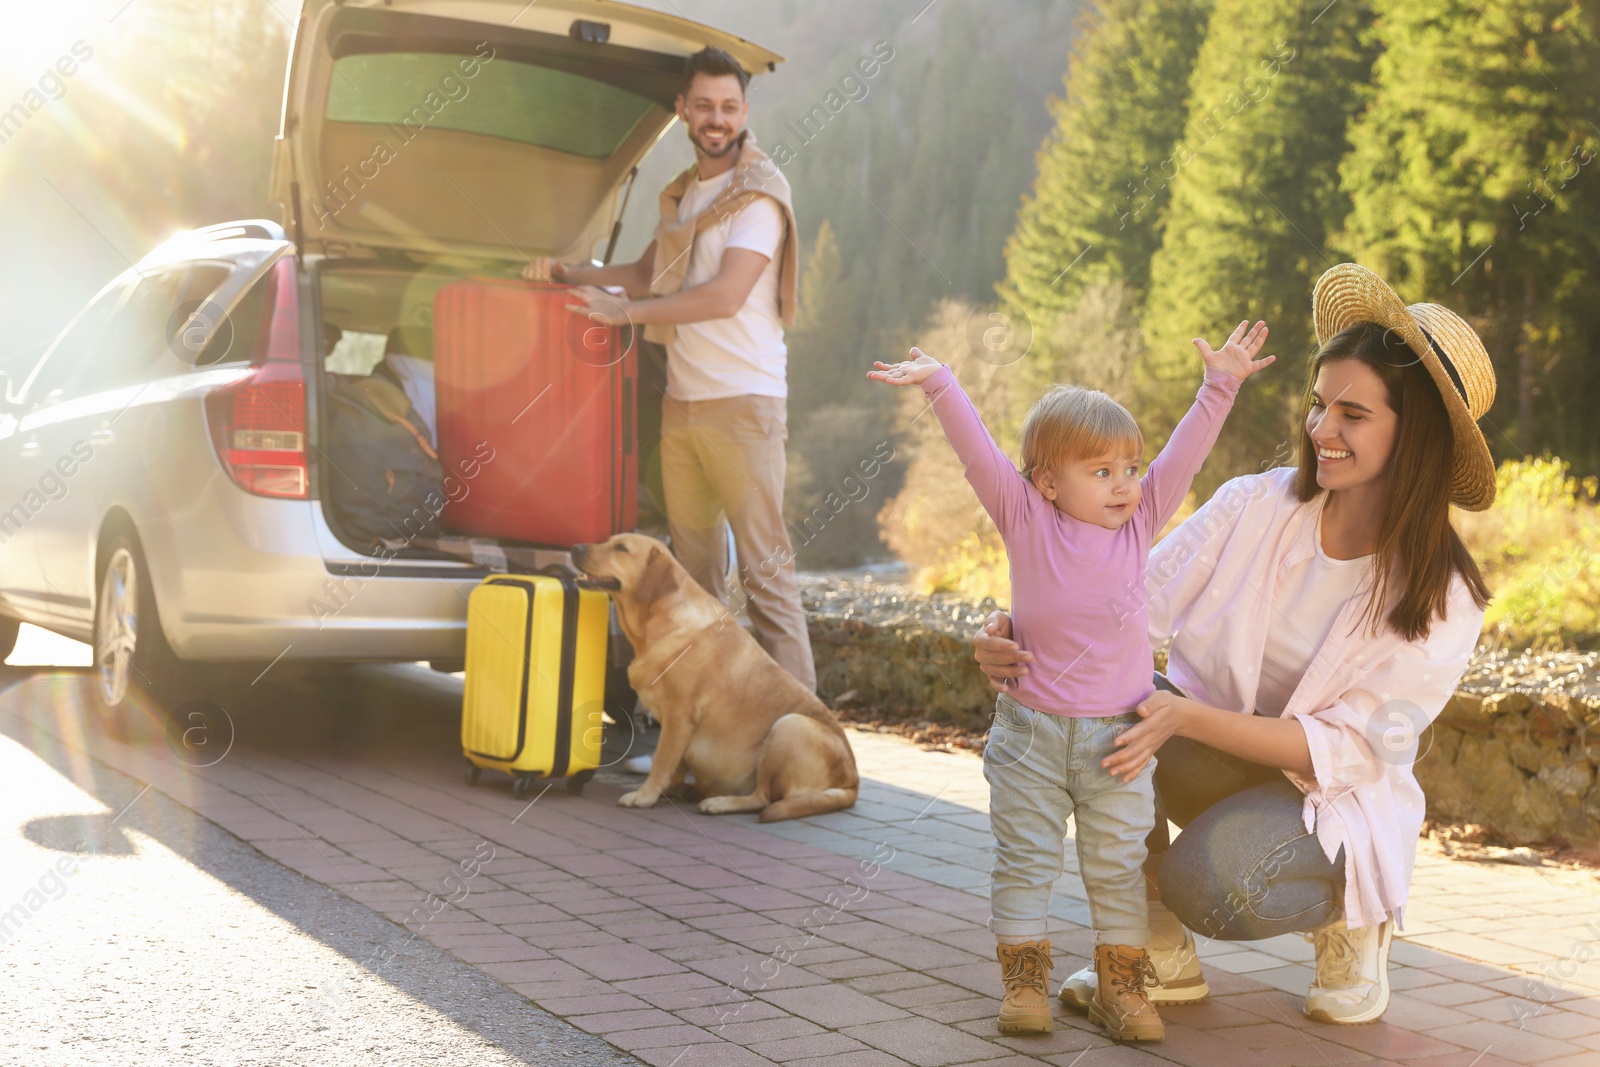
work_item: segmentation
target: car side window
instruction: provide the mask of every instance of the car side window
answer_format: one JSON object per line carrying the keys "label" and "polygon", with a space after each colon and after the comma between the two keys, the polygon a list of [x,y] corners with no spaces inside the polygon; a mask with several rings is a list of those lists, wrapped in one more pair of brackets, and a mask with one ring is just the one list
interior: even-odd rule
{"label": "car side window", "polygon": [[264,275],[253,284],[228,315],[226,321],[218,327],[195,363],[200,368],[224,362],[252,360],[259,354],[264,344],[276,295],[276,269],[269,268]]}
{"label": "car side window", "polygon": [[68,390],[74,388],[83,375],[84,368],[90,365],[101,351],[114,313],[128,294],[128,285],[121,285],[104,291],[86,307],[45,355],[29,377],[26,387],[26,399],[32,408],[55,403],[68,398]]}
{"label": "car side window", "polygon": [[225,335],[231,334],[230,324],[225,321],[207,337],[205,350],[197,348],[208,327],[217,316],[209,301],[218,288],[229,278],[234,269],[232,265],[215,263],[195,263],[192,267],[176,300],[164,321],[165,353],[158,355],[150,369],[149,377],[156,378],[180,374],[193,367],[208,365],[217,361],[212,355]]}
{"label": "car side window", "polygon": [[203,288],[210,278],[198,277],[220,271],[225,278],[227,270],[219,268],[187,266],[148,274],[139,280],[125,305],[117,312],[95,392],[114,389],[184,373],[192,364],[192,358],[181,342],[179,331],[193,309],[200,306],[216,285],[194,297],[195,289]]}
{"label": "car side window", "polygon": [[35,394],[40,404],[47,405],[122,388],[187,369],[169,346],[170,322],[178,310],[191,271],[188,265],[176,268],[148,272],[132,283],[132,288],[96,332],[73,330],[72,345],[64,345],[49,357],[51,375],[46,390]]}

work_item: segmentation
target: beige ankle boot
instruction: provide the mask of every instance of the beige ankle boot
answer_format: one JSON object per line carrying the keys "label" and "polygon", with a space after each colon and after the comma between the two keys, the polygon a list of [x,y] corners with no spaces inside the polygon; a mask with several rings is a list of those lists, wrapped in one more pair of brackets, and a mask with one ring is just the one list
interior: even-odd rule
{"label": "beige ankle boot", "polygon": [[1144,947],[1097,945],[1095,951],[1096,991],[1089,1007],[1089,1017],[1104,1028],[1108,1036],[1117,1041],[1161,1041],[1164,1037],[1164,1026],[1146,991],[1146,984],[1156,985],[1159,981]]}
{"label": "beige ankle boot", "polygon": [[1013,945],[1001,944],[997,948],[1005,991],[998,1018],[998,1028],[1002,1033],[1011,1034],[1053,1032],[1053,1023],[1050,1012],[1049,973],[1051,965],[1051,945],[1047,939]]}
{"label": "beige ankle boot", "polygon": [[1303,1014],[1318,1022],[1348,1025],[1370,1023],[1382,1017],[1389,1004],[1390,994],[1388,962],[1394,924],[1392,920],[1358,929],[1348,929],[1342,912],[1328,923],[1307,934],[1315,949],[1315,979],[1304,1001]]}

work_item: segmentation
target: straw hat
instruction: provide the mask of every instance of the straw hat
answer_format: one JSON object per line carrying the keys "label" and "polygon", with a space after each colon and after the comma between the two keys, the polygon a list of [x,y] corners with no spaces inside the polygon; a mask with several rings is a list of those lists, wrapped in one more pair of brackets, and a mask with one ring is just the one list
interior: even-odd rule
{"label": "straw hat", "polygon": [[1451,502],[1468,511],[1482,511],[1493,503],[1496,493],[1496,468],[1477,420],[1489,410],[1497,389],[1491,360],[1476,332],[1457,314],[1441,306],[1424,302],[1407,306],[1374,272],[1351,262],[1331,267],[1316,282],[1313,297],[1314,326],[1319,345],[1352,325],[1371,321],[1400,335],[1428,369],[1446,405],[1454,435],[1454,467],[1451,478]]}

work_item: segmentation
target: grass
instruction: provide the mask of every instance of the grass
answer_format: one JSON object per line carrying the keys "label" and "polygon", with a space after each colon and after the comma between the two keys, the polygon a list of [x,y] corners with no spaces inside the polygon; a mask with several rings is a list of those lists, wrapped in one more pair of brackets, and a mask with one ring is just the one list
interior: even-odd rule
{"label": "grass", "polygon": [[1493,595],[1486,615],[1484,633],[1489,642],[1500,647],[1546,649],[1600,647],[1600,508],[1600,480],[1572,477],[1568,463],[1552,456],[1502,464],[1498,472],[1498,493],[1495,505],[1485,513],[1457,513],[1452,519],[1482,570]]}

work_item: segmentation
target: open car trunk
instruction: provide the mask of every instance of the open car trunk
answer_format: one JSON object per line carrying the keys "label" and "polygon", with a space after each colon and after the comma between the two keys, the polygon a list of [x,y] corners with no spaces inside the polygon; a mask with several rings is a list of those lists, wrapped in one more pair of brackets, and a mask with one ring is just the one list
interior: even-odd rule
{"label": "open car trunk", "polygon": [[[672,123],[684,58],[710,45],[721,48],[753,74],[772,70],[783,57],[750,42],[684,18],[603,0],[304,0],[291,54],[280,134],[275,145],[272,190],[301,254],[316,256],[326,372],[319,375],[319,438],[328,443],[336,406],[330,402],[330,374],[369,377],[389,351],[407,356],[408,393],[419,415],[429,407],[419,391],[430,374],[433,305],[440,287],[467,277],[513,278],[526,260],[544,254],[574,261],[608,257],[616,238],[619,196],[638,163]],[[330,526],[348,547],[372,552],[371,541],[345,535],[335,514],[340,491],[350,489],[336,456],[323,453],[317,485]],[[394,555],[439,557],[432,534],[420,535],[396,515],[403,542]]]}
{"label": "open car trunk", "polygon": [[682,18],[604,0],[305,0],[297,30],[286,84],[281,130],[275,146],[272,190],[302,251],[338,253],[357,246],[422,254],[522,260],[538,254],[588,260],[611,232],[619,186],[672,122],[684,58],[710,44],[722,48],[753,73],[770,70],[782,57],[750,42]]}

